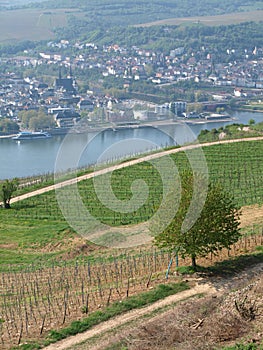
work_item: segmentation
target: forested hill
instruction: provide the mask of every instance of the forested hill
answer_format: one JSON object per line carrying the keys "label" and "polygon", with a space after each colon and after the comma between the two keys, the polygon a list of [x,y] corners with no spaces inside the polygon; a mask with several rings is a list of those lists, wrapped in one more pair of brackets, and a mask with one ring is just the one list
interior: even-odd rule
{"label": "forested hill", "polygon": [[110,44],[113,40],[119,44],[130,47],[134,45],[149,49],[157,50],[167,54],[175,47],[184,47],[186,51],[190,50],[189,52],[195,49],[198,51],[203,46],[208,47],[216,51],[218,59],[220,60],[220,53],[225,56],[226,48],[230,47],[238,53],[248,49],[252,51],[255,47],[263,47],[263,23],[247,22],[236,25],[209,27],[201,25],[189,26],[170,26],[172,27],[162,26],[116,28],[111,28],[106,31],[102,29],[91,31],[85,34],[85,38],[89,41],[93,41],[100,45],[106,44]]}
{"label": "forested hill", "polygon": [[[175,47],[181,46],[194,48],[211,43],[217,46],[217,50],[223,50],[230,45],[234,49],[251,49],[262,46],[262,23],[256,23],[261,20],[263,9],[263,1],[247,0],[246,5],[243,5],[243,0],[201,0],[197,2],[193,0],[153,0],[153,2],[146,0],[132,2],[128,0],[52,0],[46,1],[34,0],[34,3],[10,10],[6,10],[1,22],[0,43],[8,47],[0,48],[0,52],[14,53],[36,46],[33,42],[44,40],[78,39],[93,42],[102,45],[114,42],[125,46],[139,45],[144,48],[170,51]],[[154,26],[150,28],[140,28],[136,25],[169,18],[182,18],[183,25],[172,25],[168,28],[165,23],[161,26]],[[223,14],[223,25],[212,28],[216,22],[215,15]],[[194,20],[190,23],[185,22],[185,17],[203,16],[204,22]],[[237,12],[241,13],[246,12],[245,24],[244,19],[237,21]],[[226,19],[224,13],[233,13]]]}
{"label": "forested hill", "polygon": [[97,18],[98,23],[106,23],[110,25],[127,25],[143,23],[151,21],[177,17],[185,17],[198,16],[213,15],[254,10],[263,9],[263,0],[247,0],[244,4],[243,0],[160,0],[141,0],[137,1],[123,0],[72,0],[50,0],[35,4],[31,6],[45,8],[69,8],[74,9],[78,8],[87,14],[87,22],[92,21],[93,18]]}

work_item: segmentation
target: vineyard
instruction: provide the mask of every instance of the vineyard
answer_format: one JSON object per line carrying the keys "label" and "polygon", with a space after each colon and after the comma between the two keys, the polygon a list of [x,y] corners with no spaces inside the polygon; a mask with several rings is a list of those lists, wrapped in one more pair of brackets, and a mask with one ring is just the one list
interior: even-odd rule
{"label": "vineyard", "polygon": [[[1,348],[6,349],[27,342],[33,342],[42,339],[52,340],[52,332],[49,336],[51,330],[59,329],[68,325],[73,321],[79,320],[97,310],[102,310],[111,303],[115,301],[121,302],[131,295],[148,290],[157,284],[166,283],[166,270],[171,257],[169,252],[152,250],[145,252],[141,252],[135,255],[124,254],[97,264],[91,264],[83,261],[77,262],[73,265],[54,266],[49,268],[42,266],[29,266],[26,270],[18,272],[6,272],[2,273],[0,284],[1,317],[0,328]],[[212,262],[223,260],[231,255],[235,256],[243,252],[253,251],[256,246],[262,245],[263,237],[260,231],[255,231],[253,236],[245,237],[232,247],[232,251],[222,251],[218,257],[212,256],[202,261],[202,265],[208,265]],[[170,280],[176,280],[176,277],[171,276]],[[190,263],[185,259],[182,264]]]}
{"label": "vineyard", "polygon": [[[0,210],[0,228],[1,232],[0,255],[1,278],[0,283],[0,348],[9,349],[28,340],[35,340],[46,337],[52,329],[58,329],[69,324],[72,320],[79,320],[97,309],[101,309],[114,301],[120,301],[137,292],[147,290],[155,284],[166,282],[165,273],[171,257],[169,252],[151,249],[114,251],[105,253],[95,249],[85,250],[84,240],[77,256],[66,255],[72,248],[64,242],[76,240],[76,235],[65,220],[57,201],[55,191],[50,192],[14,203],[11,210]],[[98,220],[112,227],[124,227],[144,222],[150,219],[158,209],[161,204],[165,189],[163,183],[164,179],[168,181],[171,173],[170,162],[164,157],[161,163],[155,161],[145,162],[114,171],[109,179],[114,198],[109,196],[107,204],[103,203],[98,195],[92,179],[83,181],[78,184],[78,189],[86,209]],[[210,180],[221,182],[227,192],[232,194],[239,206],[263,203],[263,164],[262,160],[263,148],[263,141],[255,141],[217,145],[203,148]],[[252,236],[245,236],[232,248],[231,252],[223,252],[218,259],[223,259],[230,254],[236,255],[249,251],[262,244],[262,225],[254,228]],[[187,168],[192,168],[191,159],[195,159],[195,171],[203,170],[204,164],[202,156],[198,150],[192,150],[171,155],[179,174]],[[148,189],[146,201],[139,205],[145,198],[135,197],[134,209],[116,211],[115,200],[129,203],[134,197],[133,183],[141,179]],[[212,256],[201,262],[205,265],[216,259]],[[71,200],[70,196],[64,200],[70,209]],[[106,178],[102,176],[100,183],[108,183]],[[122,236],[118,234],[116,239],[123,240]],[[79,207],[73,213],[77,217]]]}
{"label": "vineyard", "polygon": [[[250,205],[256,203],[260,204],[263,200],[263,164],[262,160],[263,142],[249,142],[219,145],[205,148],[203,150],[207,164],[209,177],[210,181],[216,181],[221,182],[227,192],[231,194],[239,206]],[[138,210],[127,213],[118,213],[110,209],[111,203],[106,208],[97,197],[92,181],[85,181],[80,183],[79,190],[88,209],[95,217],[108,224],[113,225],[133,224],[147,220],[154,214],[161,202],[163,194],[162,178],[157,170],[154,161],[150,164],[144,163],[116,171],[112,174],[111,181],[111,185],[117,198],[122,199],[130,199],[132,195],[131,188],[132,182],[137,179],[144,180],[150,190],[147,200]],[[204,164],[202,155],[198,149],[171,155],[178,169],[179,173],[186,169],[191,169],[191,165],[189,159],[194,158],[194,163],[195,171],[203,172]],[[164,160],[162,163],[162,173],[167,174],[167,181],[169,181],[170,163]]]}
{"label": "vineyard", "polygon": [[[262,161],[263,141],[255,141],[253,142],[245,142],[215,145],[210,147],[204,147],[203,150],[209,173],[209,177],[211,181],[216,181],[221,182],[227,192],[231,193],[238,205],[242,206],[256,203],[260,204],[263,200],[263,163]],[[138,179],[145,181],[149,189],[149,195],[145,204],[136,211],[132,211],[126,215],[117,213],[110,210],[102,204],[97,196],[94,186],[93,180],[80,181],[79,186],[79,191],[82,197],[84,203],[94,216],[112,225],[138,223],[143,221],[151,216],[161,200],[163,186],[162,179],[155,166],[155,160],[150,163],[145,162],[129,167],[114,171],[111,177],[111,187],[116,197],[121,200],[129,200],[132,195],[131,186],[134,181]],[[15,217],[22,219],[30,218],[55,220],[63,221],[63,216],[57,203],[56,197],[54,192],[50,192],[43,195],[34,197],[15,204]],[[195,158],[195,171],[203,171],[204,164],[203,159],[200,159],[200,168],[198,162],[198,158],[200,154],[199,150],[194,149],[187,152],[187,154],[183,152],[171,155],[179,172],[191,167],[188,154],[191,153],[191,158]],[[162,164],[167,165],[167,169],[163,168],[163,173],[170,173],[170,162],[164,160]],[[103,177],[101,182],[104,182]]]}

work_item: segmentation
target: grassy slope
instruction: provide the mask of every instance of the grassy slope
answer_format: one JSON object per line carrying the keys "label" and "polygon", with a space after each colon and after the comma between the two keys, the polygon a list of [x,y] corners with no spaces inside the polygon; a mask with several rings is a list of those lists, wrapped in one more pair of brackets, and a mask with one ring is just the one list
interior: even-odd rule
{"label": "grassy slope", "polygon": [[[51,260],[64,254],[72,249],[75,243],[81,246],[86,243],[84,239],[77,238],[63,217],[57,204],[55,193],[50,192],[43,195],[15,203],[12,210],[0,210],[0,230],[1,234],[0,253],[0,265],[24,263],[26,265],[33,262]],[[261,161],[263,142],[257,141],[215,146],[204,148],[209,169],[210,169],[210,179],[222,181],[227,191],[233,194],[240,205],[258,204],[262,203],[263,196],[262,181],[263,165]],[[112,188],[119,199],[130,199],[131,195],[130,186],[134,180],[143,178],[148,183],[150,196],[145,206],[133,213],[120,214],[103,207],[95,195],[91,181],[85,181],[80,184],[80,192],[85,203],[94,216],[108,224],[115,225],[135,224],[150,218],[160,202],[162,194],[161,178],[153,168],[145,163],[116,172],[112,178]],[[188,162],[184,154],[179,154],[175,157],[178,169],[184,169]]]}
{"label": "grassy slope", "polygon": [[74,16],[81,17],[84,15],[77,10],[57,9],[48,10],[38,9],[20,9],[18,10],[0,11],[0,43],[23,40],[33,40],[31,41],[49,40],[55,37],[52,31],[55,27],[59,27],[66,26],[67,24],[69,13],[74,14]]}

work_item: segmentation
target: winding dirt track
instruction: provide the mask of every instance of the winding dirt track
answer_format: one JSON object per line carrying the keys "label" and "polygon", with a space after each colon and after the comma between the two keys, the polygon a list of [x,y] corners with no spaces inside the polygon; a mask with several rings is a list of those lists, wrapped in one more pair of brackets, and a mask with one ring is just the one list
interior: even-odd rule
{"label": "winding dirt track", "polygon": [[197,294],[203,293],[209,295],[216,293],[216,288],[212,285],[207,283],[203,284],[198,284],[193,288],[168,297],[153,304],[149,306],[140,309],[136,309],[102,323],[83,333],[78,334],[75,336],[69,337],[63,340],[44,348],[44,350],[62,350],[67,349],[77,344],[87,340],[95,336],[115,328],[126,323],[137,319],[142,316],[146,315],[156,310],[191,297]]}
{"label": "winding dirt track", "polygon": [[[116,317],[91,328],[85,332],[72,336],[50,345],[44,348],[44,350],[66,350],[75,349],[77,345],[90,339],[95,336],[102,335],[102,337],[97,339],[93,345],[86,345],[85,350],[102,350],[105,346],[105,338],[103,339],[105,332],[117,329],[117,327],[125,325],[129,326],[128,322],[133,321],[140,323],[144,323],[141,319],[142,316],[150,315],[153,311],[164,308],[166,306],[171,306],[175,303],[182,301],[199,294],[203,294],[205,297],[212,296],[218,296],[229,292],[234,289],[247,284],[256,276],[261,276],[263,272],[263,262],[252,267],[249,267],[239,274],[232,277],[207,280],[209,279],[196,278],[191,281],[196,283],[193,288],[170,296],[153,304],[140,309],[136,309]],[[82,345],[79,349],[85,349]],[[118,330],[121,336],[122,331]]]}
{"label": "winding dirt track", "polygon": [[145,156],[141,158],[133,160],[128,161],[120,164],[111,166],[104,169],[95,171],[91,173],[77,177],[46,187],[20,196],[14,197],[11,201],[11,203],[17,202],[25,199],[29,198],[54,190],[77,183],[84,180],[88,179],[111,172],[137,164],[146,161],[148,161],[159,158],[163,156],[177,153],[199,148],[206,147],[214,145],[232,143],[241,142],[256,141],[263,140],[263,136],[261,137],[256,137],[239,139],[227,140],[223,140],[219,141],[200,144],[193,144],[169,150],[163,151]]}

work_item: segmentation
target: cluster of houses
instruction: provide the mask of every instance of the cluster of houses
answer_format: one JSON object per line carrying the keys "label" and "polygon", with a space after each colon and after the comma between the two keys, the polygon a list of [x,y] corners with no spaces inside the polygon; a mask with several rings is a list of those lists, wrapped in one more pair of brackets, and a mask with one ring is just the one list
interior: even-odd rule
{"label": "cluster of houses", "polygon": [[[142,49],[134,46],[130,48],[122,47],[116,44],[107,46],[99,47],[93,43],[71,43],[65,39],[58,43],[49,43],[48,46],[52,48],[52,53],[47,52],[40,52],[37,58],[25,58],[19,63],[24,65],[49,64],[62,64],[66,66],[70,66],[85,70],[96,69],[102,77],[111,76],[120,77],[124,79],[124,86],[128,86],[131,80],[146,80],[150,81],[154,84],[161,84],[189,80],[194,80],[196,83],[203,82],[218,86],[227,86],[263,89],[263,75],[262,71],[263,63],[263,48],[255,48],[239,53],[234,50],[227,49],[225,54],[228,59],[228,63],[215,63],[216,59],[214,52],[209,53],[207,48],[204,47],[196,52],[186,53],[184,47],[179,47],[174,49],[167,55],[157,51]],[[63,54],[63,49],[66,53],[71,46],[76,50],[76,54],[72,57]]]}
{"label": "cluster of houses", "polygon": [[0,117],[13,119],[15,121],[19,121],[19,112],[23,111],[34,110],[38,111],[40,108],[46,112],[46,114],[52,116],[58,128],[69,128],[73,126],[79,121],[82,111],[93,111],[95,105],[97,101],[93,96],[79,96],[75,79],[73,78],[71,69],[67,77],[62,77],[59,69],[58,74],[58,78],[56,78],[52,87],[36,79],[24,78],[18,78],[14,73],[0,74]]}
{"label": "cluster of houses", "polygon": [[[117,101],[109,97],[90,92],[80,94],[72,72],[76,69],[86,71],[95,69],[101,78],[109,76],[123,78],[123,88],[127,88],[133,80],[141,81],[146,80],[156,84],[175,84],[180,81],[192,80],[196,83],[205,82],[214,86],[233,86],[233,97],[239,97],[246,96],[246,89],[254,88],[259,90],[263,89],[263,49],[256,48],[251,52],[245,51],[239,60],[231,60],[227,63],[214,63],[212,54],[186,53],[183,46],[171,50],[169,55],[151,50],[141,49],[137,47],[125,48],[118,45],[112,45],[100,48],[93,43],[71,43],[65,39],[57,43],[52,42],[48,43],[47,52],[40,52],[36,55],[2,58],[1,62],[27,68],[43,64],[56,65],[58,76],[51,87],[36,78],[19,78],[12,72],[0,74],[0,117],[7,117],[16,120],[20,111],[44,108],[48,114],[52,116],[58,128],[67,128],[76,124],[80,118],[83,111],[88,113],[93,112],[96,106],[106,106],[106,120],[112,121],[124,118],[130,119],[139,118],[149,118],[149,113],[123,113],[116,114],[112,108],[112,103]],[[178,102],[156,107],[155,115],[162,114],[166,109],[176,114],[182,114],[186,109],[186,102]],[[67,67],[68,73],[66,77],[61,75],[61,66]],[[65,54],[72,45],[74,49],[74,56],[69,56]],[[213,100],[222,100],[226,96],[212,94]],[[228,50],[229,57],[234,54],[233,50]]]}

